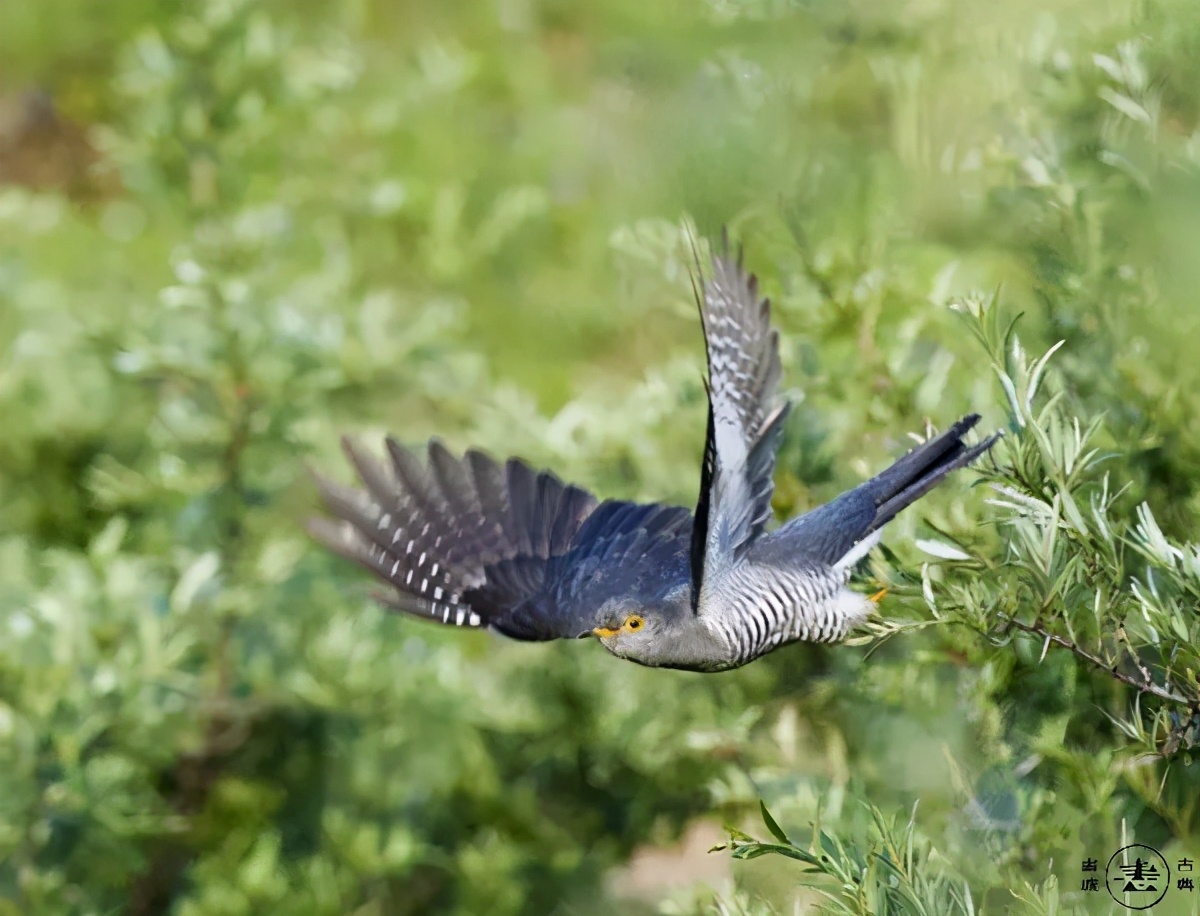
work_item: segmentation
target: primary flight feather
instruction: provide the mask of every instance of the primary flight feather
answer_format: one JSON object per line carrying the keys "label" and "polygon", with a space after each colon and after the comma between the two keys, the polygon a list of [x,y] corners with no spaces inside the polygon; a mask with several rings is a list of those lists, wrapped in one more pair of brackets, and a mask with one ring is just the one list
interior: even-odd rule
{"label": "primary flight feather", "polygon": [[309,530],[330,549],[364,566],[390,587],[380,600],[400,612],[446,625],[488,628],[521,641],[596,636],[611,653],[643,665],[714,672],[739,667],[791,641],[838,642],[869,615],[872,601],[847,587],[852,569],[874,546],[885,524],[943,480],[990,449],[996,434],[971,447],[963,439],[980,417],[970,415],[916,448],[874,478],[768,533],[775,458],[789,404],[776,401],[780,370],[777,332],[770,327],[770,302],[759,296],[756,281],[723,244],[698,292],[708,361],[708,420],[700,493],[694,515],[683,507],[600,499],[514,458],[502,464],[475,450],[458,457],[434,439],[421,457],[389,437],[387,463],[380,463],[348,440],[342,444],[365,489],[354,489],[317,477],[320,493],[333,518],[314,519]]}

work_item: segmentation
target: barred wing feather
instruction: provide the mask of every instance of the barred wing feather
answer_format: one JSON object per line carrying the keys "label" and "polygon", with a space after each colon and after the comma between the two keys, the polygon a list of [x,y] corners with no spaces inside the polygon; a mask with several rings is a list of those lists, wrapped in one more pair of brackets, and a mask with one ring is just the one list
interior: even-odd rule
{"label": "barred wing feather", "polygon": [[770,517],[775,457],[789,405],[773,405],[781,371],[778,353],[778,333],[770,327],[770,303],[759,295],[756,277],[744,271],[740,256],[735,259],[729,253],[727,239],[722,239],[724,251],[714,257],[711,276],[703,281],[700,305],[707,350],[709,407],[704,462],[691,549],[692,582],[697,610],[703,601],[705,581],[729,570],[763,531]]}
{"label": "barred wing feather", "polygon": [[590,613],[623,582],[613,568],[624,566],[624,577],[646,570],[655,557],[690,538],[691,516],[684,508],[598,500],[590,493],[513,458],[501,464],[475,450],[457,458],[436,440],[429,443],[425,460],[392,439],[387,439],[388,464],[381,463],[348,439],[342,444],[365,489],[355,489],[315,475],[320,493],[333,518],[315,518],[308,525],[315,538],[337,553],[367,568],[391,588],[375,597],[399,612],[445,624],[491,628],[516,639],[539,640],[573,637],[590,630]]}

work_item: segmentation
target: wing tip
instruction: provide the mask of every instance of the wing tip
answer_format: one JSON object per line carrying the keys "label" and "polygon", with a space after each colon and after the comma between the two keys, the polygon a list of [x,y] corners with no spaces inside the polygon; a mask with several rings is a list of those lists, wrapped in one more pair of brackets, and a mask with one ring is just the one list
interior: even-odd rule
{"label": "wing tip", "polygon": [[357,455],[361,447],[358,440],[348,434],[344,434],[339,437],[339,443],[342,453],[351,464],[357,467]]}
{"label": "wing tip", "polygon": [[304,529],[309,536],[323,546],[336,552],[340,552],[339,548],[348,542],[347,522],[323,516],[314,515],[305,519],[303,525]]}

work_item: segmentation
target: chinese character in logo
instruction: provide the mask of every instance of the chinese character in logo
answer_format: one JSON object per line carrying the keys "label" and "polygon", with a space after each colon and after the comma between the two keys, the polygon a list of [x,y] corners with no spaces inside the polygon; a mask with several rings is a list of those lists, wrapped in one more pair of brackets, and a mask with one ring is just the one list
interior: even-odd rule
{"label": "chinese character in logo", "polygon": [[1190,891],[1194,890],[1194,884],[1193,879],[1189,877],[1190,878],[1179,878],[1177,882],[1177,890],[1183,890]]}
{"label": "chinese character in logo", "polygon": [[1107,864],[1106,877],[1107,887],[1115,902],[1128,909],[1135,910],[1147,909],[1161,901],[1170,885],[1170,870],[1165,860],[1157,850],[1143,844],[1133,844],[1123,848],[1113,855]]}
{"label": "chinese character in logo", "polygon": [[1081,886],[1081,891],[1099,891],[1099,880],[1095,877],[1082,879]]}
{"label": "chinese character in logo", "polygon": [[1134,860],[1134,865],[1121,865],[1120,869],[1125,875],[1125,886],[1121,889],[1125,892],[1141,892],[1156,891],[1155,882],[1159,881],[1158,869],[1150,862],[1139,857]]}
{"label": "chinese character in logo", "polygon": [[1097,871],[1098,865],[1098,861],[1093,858],[1088,858],[1082,861],[1082,871],[1087,872],[1093,872]]}
{"label": "chinese character in logo", "polygon": [[1179,872],[1191,872],[1193,869],[1193,864],[1192,860],[1185,858],[1181,858],[1178,862],[1177,867]]}

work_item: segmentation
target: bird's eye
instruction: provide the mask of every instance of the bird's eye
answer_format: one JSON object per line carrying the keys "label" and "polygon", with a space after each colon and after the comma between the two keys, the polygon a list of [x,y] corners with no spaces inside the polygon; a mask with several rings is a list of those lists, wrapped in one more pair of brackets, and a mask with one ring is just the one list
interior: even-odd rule
{"label": "bird's eye", "polygon": [[630,631],[636,631],[642,628],[644,624],[643,618],[636,616],[629,616],[625,622],[625,627]]}

